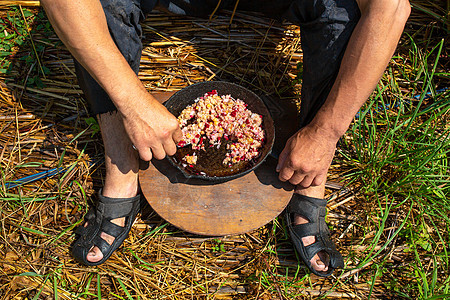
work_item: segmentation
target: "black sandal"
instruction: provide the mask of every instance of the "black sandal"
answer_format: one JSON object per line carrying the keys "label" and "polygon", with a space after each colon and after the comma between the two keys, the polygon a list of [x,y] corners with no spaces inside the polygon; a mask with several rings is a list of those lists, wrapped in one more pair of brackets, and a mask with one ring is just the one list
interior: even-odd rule
{"label": "black sandal", "polygon": [[[99,200],[96,209],[91,208],[85,216],[85,221],[88,225],[84,228],[84,224],[77,228],[75,232],[79,237],[75,242],[72,249],[72,253],[76,260],[81,263],[90,266],[100,265],[106,261],[111,255],[125,240],[140,209],[140,195],[130,198],[112,198],[103,196],[99,191]],[[102,260],[95,262],[91,262],[87,260],[87,255],[93,246],[97,246],[103,254]],[[125,216],[125,223],[123,227],[110,222],[113,219],[120,218]],[[100,236],[102,232],[112,236],[115,238],[111,245]]]}
{"label": "black sandal", "polygon": [[[337,251],[335,246],[330,237],[330,233],[327,225],[325,221],[327,200],[310,197],[294,193],[286,210],[285,216],[287,225],[292,241],[297,252],[310,271],[319,276],[323,277],[327,277],[331,275],[335,269],[344,267],[344,263],[342,255]],[[318,271],[313,268],[311,264],[311,258],[322,250],[328,254],[329,258],[328,270],[325,272]],[[294,214],[298,214],[306,219],[308,219],[309,223],[296,225],[293,224],[293,218]],[[314,236],[316,241],[312,244],[308,246],[303,246],[302,237]]]}

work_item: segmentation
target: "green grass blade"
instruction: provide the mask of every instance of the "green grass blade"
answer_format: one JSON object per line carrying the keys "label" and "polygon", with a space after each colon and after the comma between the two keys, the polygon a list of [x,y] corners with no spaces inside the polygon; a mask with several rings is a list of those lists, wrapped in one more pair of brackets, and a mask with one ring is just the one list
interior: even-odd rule
{"label": "green grass blade", "polygon": [[126,287],[123,283],[121,279],[118,277],[116,277],[116,279],[119,283],[123,290],[127,296],[129,300],[134,300],[133,298]]}

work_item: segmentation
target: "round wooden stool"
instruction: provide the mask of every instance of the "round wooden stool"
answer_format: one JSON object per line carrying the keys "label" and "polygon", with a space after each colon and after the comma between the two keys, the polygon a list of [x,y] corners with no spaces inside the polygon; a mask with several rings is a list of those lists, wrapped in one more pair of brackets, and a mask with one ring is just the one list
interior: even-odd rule
{"label": "round wooden stool", "polygon": [[279,215],[287,205],[292,195],[293,186],[278,180],[275,170],[276,160],[270,157],[256,170],[246,175],[227,182],[217,183],[196,179],[186,179],[179,170],[173,167],[167,160],[151,162],[145,170],[141,170],[139,175],[141,188],[144,195],[152,208],[165,220],[175,226],[187,232],[203,235],[213,236],[241,234],[263,226]]}
{"label": "round wooden stool", "polygon": [[[139,175],[140,184],[143,194],[152,208],[165,220],[175,226],[185,231],[199,235],[216,236],[241,234],[258,228],[268,223],[280,214],[287,205],[292,195],[294,187],[290,184],[279,181],[278,174],[275,170],[277,160],[272,157],[268,157],[265,162],[254,171],[241,177],[228,181],[219,183],[197,179],[186,179],[178,169],[174,167],[166,160],[159,161],[154,159],[140,170]],[[153,95],[162,102],[168,98],[170,94]],[[283,114],[273,120],[277,126],[277,120],[290,121]],[[269,110],[271,105],[277,105],[278,101],[268,104]],[[281,112],[286,110],[276,108]]]}

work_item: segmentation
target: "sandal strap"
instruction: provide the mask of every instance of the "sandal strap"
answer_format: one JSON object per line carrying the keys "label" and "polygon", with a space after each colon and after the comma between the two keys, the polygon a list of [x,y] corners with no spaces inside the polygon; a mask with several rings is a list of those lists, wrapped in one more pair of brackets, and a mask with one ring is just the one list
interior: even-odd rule
{"label": "sandal strap", "polygon": [[341,253],[335,249],[333,250],[329,250],[331,251],[329,257],[330,255],[330,260],[329,265],[333,268],[335,269],[340,268],[340,269],[344,268],[344,261],[343,257]]}
{"label": "sandal strap", "polygon": [[78,226],[75,231],[76,234],[80,235],[84,235],[87,230],[86,229],[83,225],[79,226]]}
{"label": "sandal strap", "polygon": [[330,260],[328,266],[334,269],[338,269],[338,268],[342,269],[344,266],[344,258],[343,258],[341,253],[334,248],[327,247],[324,245],[318,245],[318,243],[315,243],[305,247],[305,250],[307,254],[307,259],[310,260],[312,259],[314,255],[320,251],[325,251],[328,255]]}
{"label": "sandal strap", "polygon": [[93,240],[93,245],[97,246],[99,249],[103,254],[107,253],[109,249],[111,246],[108,242],[101,238],[100,235],[96,235]]}
{"label": "sandal strap", "polygon": [[140,195],[130,198],[112,198],[101,195],[101,189],[99,192],[99,202],[97,206],[97,210],[96,214],[97,220],[100,216],[102,220],[103,218],[110,219],[114,219],[128,216],[133,210],[134,204],[136,201],[140,199]]}
{"label": "sandal strap", "polygon": [[307,259],[310,260],[314,257],[313,256],[317,254],[318,252],[323,251],[327,252],[331,258],[331,256],[332,252],[337,251],[332,247],[331,247],[325,243],[316,240],[316,242],[310,245],[304,247],[307,254]]}
{"label": "sandal strap", "polygon": [[84,235],[86,231],[88,231],[87,227],[92,223],[95,222],[95,210],[94,208],[90,208],[84,217],[84,223],[88,222],[88,226],[85,227],[84,225],[78,226],[76,230],[75,229],[75,233],[80,235]]}
{"label": "sandal strap", "polygon": [[316,236],[320,234],[319,227],[318,225],[317,227],[317,223],[306,223],[304,224],[292,225],[292,229],[295,233],[297,235],[301,238],[311,236]]}
{"label": "sandal strap", "polygon": [[[304,237],[313,236],[316,238],[314,243],[304,247],[306,255],[306,260],[310,261],[313,257],[315,255],[322,250],[326,252],[330,255],[330,252],[333,252],[334,248],[333,247],[334,245],[329,237],[329,232],[320,232],[317,223],[305,223],[307,224],[292,225],[291,229],[300,239]],[[321,233],[326,235],[326,237],[321,236]]]}
{"label": "sandal strap", "polygon": [[307,219],[310,223],[314,223],[317,218],[325,218],[326,214],[326,209],[327,199],[320,199],[294,193],[290,202],[287,209],[288,214],[294,213],[302,216]]}
{"label": "sandal strap", "polygon": [[84,218],[87,221],[94,220],[95,218],[95,210],[92,208],[90,208],[86,214]]}
{"label": "sandal strap", "polygon": [[124,231],[125,227],[120,226],[113,223],[109,220],[104,219],[101,225],[101,232],[103,232],[115,238],[117,237]]}
{"label": "sandal strap", "polygon": [[333,243],[333,247],[327,247],[327,246],[316,242],[310,245],[305,247],[305,250],[307,254],[308,258],[308,260],[311,260],[315,254],[319,252],[319,251],[323,251],[327,253],[329,257],[330,261],[329,262],[329,267],[336,269],[337,268],[342,268],[344,267],[344,263],[343,258],[340,252],[336,250]]}

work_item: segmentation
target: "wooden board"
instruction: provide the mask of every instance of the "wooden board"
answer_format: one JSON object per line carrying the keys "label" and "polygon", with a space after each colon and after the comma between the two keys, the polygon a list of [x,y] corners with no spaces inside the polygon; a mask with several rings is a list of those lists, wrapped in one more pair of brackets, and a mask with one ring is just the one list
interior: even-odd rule
{"label": "wooden board", "polygon": [[[139,178],[142,191],[151,207],[163,218],[174,226],[191,233],[210,236],[232,235],[244,233],[263,226],[279,215],[287,205],[293,193],[293,185],[278,180],[278,174],[275,170],[277,160],[270,156],[260,167],[248,174],[230,181],[218,183],[196,179],[186,179],[178,169],[174,167],[166,160],[159,161],[154,159],[151,163],[144,163],[139,173]],[[158,94],[157,99],[162,102],[171,94]]]}
{"label": "wooden board", "polygon": [[270,157],[256,170],[246,175],[227,182],[217,183],[196,179],[186,179],[181,172],[170,164],[167,160],[151,162],[146,169],[140,171],[140,183],[142,191],[152,208],[164,219],[178,228],[192,233],[211,236],[237,234],[244,233],[260,227],[271,221],[283,211],[292,195],[292,185],[279,181],[275,172],[276,160]]}

